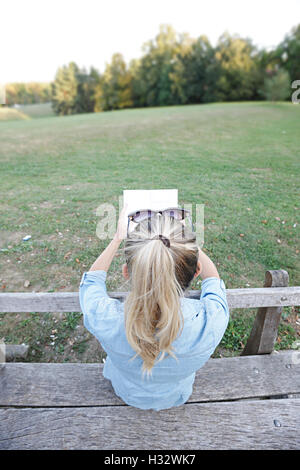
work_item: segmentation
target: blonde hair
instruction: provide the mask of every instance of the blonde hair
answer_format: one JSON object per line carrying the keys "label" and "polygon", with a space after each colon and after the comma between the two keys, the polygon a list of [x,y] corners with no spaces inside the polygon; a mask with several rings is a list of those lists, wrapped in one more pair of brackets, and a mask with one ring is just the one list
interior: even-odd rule
{"label": "blonde hair", "polygon": [[[167,353],[176,359],[172,345],[173,341],[181,334],[184,322],[180,301],[193,278],[196,271],[199,253],[195,234],[190,231],[179,221],[164,215],[159,214],[154,218],[140,222],[125,241],[124,251],[131,282],[131,289],[124,302],[125,326],[127,340],[136,353],[132,360],[139,355],[143,361],[142,371],[149,376],[157,358],[161,352],[160,362]],[[160,235],[167,238],[170,242],[165,244],[162,240],[155,238]]]}

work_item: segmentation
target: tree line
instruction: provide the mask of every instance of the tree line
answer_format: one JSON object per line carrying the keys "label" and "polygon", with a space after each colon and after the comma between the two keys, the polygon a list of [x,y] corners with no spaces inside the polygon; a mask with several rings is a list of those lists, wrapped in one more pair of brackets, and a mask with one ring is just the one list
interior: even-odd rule
{"label": "tree line", "polygon": [[115,53],[102,74],[92,66],[89,71],[72,62],[59,68],[51,85],[51,99],[53,108],[56,114],[61,115],[89,112],[107,111],[117,109],[217,102],[222,101],[269,100],[285,100],[291,96],[291,83],[295,80],[300,80],[300,24],[291,31],[277,47],[271,50],[259,49],[253,44],[251,39],[225,33],[219,39],[216,46],[212,46],[207,37],[202,35],[195,39],[186,33],[177,34],[171,25],[161,25],[157,36],[143,45],[141,58],[131,60],[128,66],[121,53]]}
{"label": "tree line", "polygon": [[50,102],[52,98],[51,83],[46,83],[30,82],[28,83],[10,83],[5,85],[6,104],[9,106],[16,104],[29,104]]}

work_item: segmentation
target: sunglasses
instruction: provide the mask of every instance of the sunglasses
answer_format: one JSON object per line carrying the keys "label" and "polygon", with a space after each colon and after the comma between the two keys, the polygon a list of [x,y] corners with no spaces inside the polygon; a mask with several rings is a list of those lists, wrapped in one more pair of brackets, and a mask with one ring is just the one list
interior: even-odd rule
{"label": "sunglasses", "polygon": [[182,208],[175,208],[173,207],[162,210],[156,210],[144,209],[132,212],[128,214],[127,236],[130,222],[140,223],[141,222],[148,219],[148,227],[151,231],[151,226],[150,224],[151,218],[155,217],[158,214],[164,215],[177,220],[181,221],[186,219],[190,222],[193,232],[195,232],[194,224],[193,224],[191,216],[190,211]]}

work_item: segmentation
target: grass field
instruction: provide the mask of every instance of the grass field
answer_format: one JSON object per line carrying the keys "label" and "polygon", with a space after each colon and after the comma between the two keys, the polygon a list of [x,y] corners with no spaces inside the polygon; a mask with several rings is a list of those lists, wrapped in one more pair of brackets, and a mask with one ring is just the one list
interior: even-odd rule
{"label": "grass field", "polygon": [[5,106],[0,107],[0,121],[23,120],[29,120],[27,119],[46,117],[54,116],[54,113],[52,109],[51,103],[39,103],[41,104],[20,105],[16,108],[9,107]]}
{"label": "grass field", "polygon": [[3,107],[0,106],[0,121],[22,120],[30,119],[29,116],[18,110],[13,108]]}
{"label": "grass field", "polygon": [[34,118],[49,117],[54,116],[54,112],[52,108],[51,102],[47,103],[31,104],[23,105],[19,105],[18,110],[25,114],[30,118]]}
{"label": "grass field", "polygon": [[[290,285],[300,285],[299,238],[299,173],[300,107],[292,104],[258,102],[181,106],[127,110],[62,117],[0,122],[1,144],[1,265],[0,284],[2,292],[25,291],[77,291],[80,277],[109,242],[96,237],[96,227],[99,220],[95,210],[102,203],[113,203],[116,208],[123,189],[179,188],[179,203],[205,204],[205,225],[204,248],[216,264],[227,288],[262,287],[266,269],[286,269],[290,276]],[[0,335],[8,342],[28,342],[32,350],[28,360],[93,360],[99,353],[98,347],[82,327],[80,315],[72,314],[67,316],[13,315],[3,314]],[[253,311],[234,311],[232,319],[240,323],[231,323],[222,345],[232,354],[239,351],[253,319]],[[289,347],[297,337],[297,309],[285,308],[277,347]],[[121,275],[121,266],[124,261],[121,244],[118,256],[114,260],[107,278],[108,290],[129,290]],[[201,288],[201,282],[194,281],[191,288]],[[22,242],[24,235],[31,235],[30,241]],[[24,288],[25,280],[31,283]]]}

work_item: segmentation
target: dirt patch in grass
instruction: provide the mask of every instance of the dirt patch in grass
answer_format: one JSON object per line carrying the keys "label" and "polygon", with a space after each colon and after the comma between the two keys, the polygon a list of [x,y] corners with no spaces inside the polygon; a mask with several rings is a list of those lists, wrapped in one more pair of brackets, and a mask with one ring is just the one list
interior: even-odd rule
{"label": "dirt patch in grass", "polygon": [[[106,355],[102,349],[100,343],[86,329],[83,324],[83,316],[79,313],[71,313],[67,314],[55,313],[47,314],[29,313],[7,314],[0,314],[1,334],[1,339],[7,344],[19,344],[26,343],[29,347],[29,351],[25,362],[102,362]],[[17,357],[14,361],[18,361]]]}
{"label": "dirt patch in grass", "polygon": [[22,240],[27,234],[27,232],[21,231],[9,231],[1,230],[0,233],[0,250],[8,246],[6,245],[12,245],[20,243]]}
{"label": "dirt patch in grass", "polygon": [[[36,270],[34,266],[31,271],[29,266],[25,270],[17,264],[11,262],[7,264],[5,271],[1,276],[0,287],[2,292],[43,292],[66,291],[78,291],[81,275],[81,271],[71,266],[63,266],[56,264],[45,265]],[[18,260],[25,263],[27,257],[35,258],[29,254],[25,254]],[[25,281],[29,281],[29,283],[25,285]]]}

